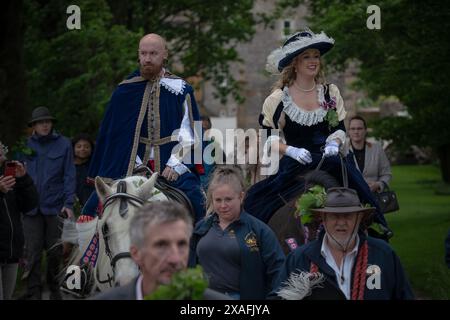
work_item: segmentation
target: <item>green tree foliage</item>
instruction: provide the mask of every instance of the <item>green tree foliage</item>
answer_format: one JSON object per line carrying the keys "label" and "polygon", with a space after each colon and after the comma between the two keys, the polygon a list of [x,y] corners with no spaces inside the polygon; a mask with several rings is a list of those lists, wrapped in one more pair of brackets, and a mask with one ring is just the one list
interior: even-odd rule
{"label": "green tree foliage", "polygon": [[109,8],[105,1],[82,0],[76,3],[81,9],[81,30],[67,30],[66,21],[69,16],[66,12],[66,8],[71,3],[63,1],[54,1],[42,2],[29,0],[26,4],[27,29],[25,35],[25,58],[27,71],[28,87],[30,95],[29,104],[34,107],[42,105],[48,106],[57,119],[57,128],[66,135],[72,136],[79,132],[96,133],[106,104],[115,86],[128,74],[137,67],[136,58],[137,44],[141,34],[127,30],[124,26],[113,24]]}
{"label": "green tree foliage", "polygon": [[239,91],[238,83],[230,73],[229,62],[240,61],[236,49],[237,43],[249,41],[254,33],[257,20],[252,11],[255,0],[233,1],[235,0],[213,1],[187,0],[183,1],[176,0],[156,1],[143,0],[136,1],[108,0],[116,22],[125,25],[129,29],[134,31],[143,30],[147,33],[154,32],[163,35],[169,42],[171,68],[178,74],[185,77],[194,76],[199,76],[204,80],[212,80],[213,84],[217,91],[216,96],[221,98],[224,104],[230,95],[238,101],[242,100]]}
{"label": "green tree foliage", "polygon": [[168,40],[170,54],[169,61],[169,69],[182,77],[199,76],[203,81],[211,79],[217,90],[216,94],[225,102],[227,97],[233,96],[238,101],[242,98],[239,94],[238,82],[230,75],[229,62],[240,61],[235,46],[240,42],[249,41],[254,32],[256,21],[252,12],[254,1],[177,1],[173,0],[161,1],[138,0],[134,1],[96,0],[80,0],[75,3],[81,8],[81,30],[68,30],[65,24],[69,15],[65,11],[72,1],[53,0],[49,1],[29,0],[24,3],[26,24],[24,47],[25,62],[29,96],[28,111],[37,106],[42,105],[48,106],[58,119],[57,127],[64,135],[72,136],[78,132],[86,132],[93,135],[97,132],[104,110],[112,92],[117,84],[138,67],[137,60],[137,47],[139,40],[144,34],[152,32],[160,34]]}
{"label": "green tree foliage", "polygon": [[0,42],[0,141],[12,148],[17,136],[21,135],[23,124],[27,122],[26,96],[24,90],[26,82],[25,80],[23,54],[22,50],[23,46],[24,17],[23,12],[23,1],[19,0],[7,0],[2,3],[2,8],[0,11],[0,19],[2,23]]}
{"label": "green tree foliage", "polygon": [[[450,10],[446,1],[430,1],[382,0],[375,2],[381,8],[381,29],[368,30],[366,23],[368,17],[367,8],[373,2],[357,0],[317,0],[309,1],[311,29],[316,30],[324,30],[336,40],[335,47],[327,57],[327,61],[341,69],[351,61],[360,61],[359,79],[361,84],[374,99],[379,95],[395,95],[407,106],[411,119],[394,118],[383,121],[377,131],[380,137],[393,139],[396,144],[412,143],[417,145],[434,147],[440,156],[443,173],[446,167],[450,167],[450,109],[448,105],[448,77],[450,70],[448,59],[450,52],[450,44],[447,40],[450,27]],[[450,181],[450,177],[444,175],[444,180]]]}

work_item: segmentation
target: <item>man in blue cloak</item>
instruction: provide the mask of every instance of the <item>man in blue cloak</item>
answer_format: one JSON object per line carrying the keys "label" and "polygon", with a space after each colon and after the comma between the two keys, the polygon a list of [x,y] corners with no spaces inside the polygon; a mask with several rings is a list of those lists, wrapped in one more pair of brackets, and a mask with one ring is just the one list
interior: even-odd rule
{"label": "man in blue cloak", "polygon": [[[204,216],[203,197],[200,187],[199,172],[202,164],[194,164],[192,160],[193,146],[200,146],[201,153],[201,143],[194,143],[194,121],[199,121],[199,114],[192,88],[186,81],[168,72],[163,66],[168,54],[165,40],[157,34],[148,34],[140,40],[138,52],[140,69],[135,71],[125,80],[121,82],[113,93],[102,122],[97,139],[95,151],[92,158],[89,173],[90,179],[99,176],[109,178],[114,180],[132,175],[134,168],[140,164],[146,165],[158,172],[174,187],[179,189],[185,193],[192,203],[195,213],[195,221],[199,221]],[[89,199],[83,209],[82,215],[95,215],[99,212],[98,199],[95,191]],[[190,157],[176,155],[181,146],[184,150],[190,150]]]}

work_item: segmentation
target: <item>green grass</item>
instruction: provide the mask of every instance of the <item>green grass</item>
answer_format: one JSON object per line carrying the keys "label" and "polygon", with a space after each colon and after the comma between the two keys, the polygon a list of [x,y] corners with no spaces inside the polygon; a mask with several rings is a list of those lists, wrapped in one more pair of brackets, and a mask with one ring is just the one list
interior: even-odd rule
{"label": "green grass", "polygon": [[419,298],[430,299],[450,299],[450,272],[445,263],[444,256],[445,252],[444,241],[450,226],[450,195],[438,195],[443,186],[439,169],[431,165],[426,166],[394,166],[391,187],[397,194],[400,206],[400,211],[386,215],[389,224],[395,235],[391,240],[391,244],[399,256],[409,278],[413,288]]}

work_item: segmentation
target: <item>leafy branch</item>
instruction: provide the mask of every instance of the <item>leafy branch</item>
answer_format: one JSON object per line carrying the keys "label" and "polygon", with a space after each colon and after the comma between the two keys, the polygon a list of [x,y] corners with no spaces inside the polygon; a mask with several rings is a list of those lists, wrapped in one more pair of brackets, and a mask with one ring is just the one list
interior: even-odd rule
{"label": "leafy branch", "polygon": [[157,290],[151,294],[146,296],[144,300],[199,300],[203,299],[203,293],[208,286],[208,282],[203,273],[203,271],[200,265],[195,268],[179,271],[172,276],[172,281],[168,284],[159,286]]}
{"label": "leafy branch", "polygon": [[308,189],[308,191],[303,194],[297,201],[296,206],[297,210],[295,215],[300,218],[303,225],[313,222],[313,216],[311,210],[312,209],[320,208],[324,206],[325,201],[326,197],[326,193],[325,188],[319,185],[316,185]]}

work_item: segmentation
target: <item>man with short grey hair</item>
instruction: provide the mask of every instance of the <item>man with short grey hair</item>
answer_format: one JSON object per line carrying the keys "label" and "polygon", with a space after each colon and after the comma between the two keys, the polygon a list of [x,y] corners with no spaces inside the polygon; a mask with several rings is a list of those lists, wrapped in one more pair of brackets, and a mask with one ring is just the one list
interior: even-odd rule
{"label": "man with short grey hair", "polygon": [[140,275],[133,281],[129,284],[122,287],[117,287],[95,297],[95,299],[104,300],[143,300],[143,297],[150,294],[156,290],[159,285],[169,283],[173,274],[186,268],[187,264],[189,249],[189,240],[191,236],[193,227],[192,219],[186,209],[178,204],[164,201],[150,203],[143,206],[132,219],[130,223],[130,253],[132,258],[139,267],[140,271]]}
{"label": "man with short grey hair", "polygon": [[[161,285],[170,283],[173,274],[187,268],[189,252],[189,242],[193,229],[193,221],[186,208],[176,203],[163,201],[145,204],[130,221],[130,253],[132,258],[140,268],[140,275],[132,282],[124,286],[114,288],[95,297],[96,300],[141,300],[155,291]],[[228,296],[207,288],[202,295],[205,300],[231,300]]]}
{"label": "man with short grey hair", "polygon": [[178,204],[169,202],[154,202],[143,206],[133,218],[130,223],[130,236],[131,244],[137,247],[143,247],[145,243],[145,232],[147,227],[150,226],[174,222],[182,220],[190,227],[188,228],[189,238],[192,233],[192,224],[193,222],[191,217],[186,210],[186,209]]}

